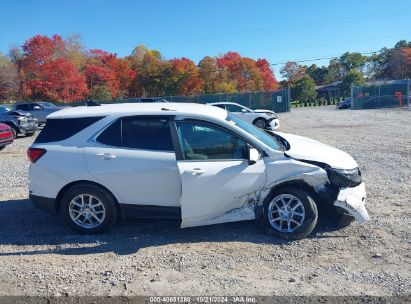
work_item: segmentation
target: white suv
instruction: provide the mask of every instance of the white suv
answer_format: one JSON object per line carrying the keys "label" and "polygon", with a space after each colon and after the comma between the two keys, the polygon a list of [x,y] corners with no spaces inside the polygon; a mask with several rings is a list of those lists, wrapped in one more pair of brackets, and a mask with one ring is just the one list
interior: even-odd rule
{"label": "white suv", "polygon": [[280,124],[278,116],[274,111],[267,110],[263,109],[259,109],[253,110],[239,104],[230,102],[218,102],[209,104],[223,109],[224,109],[241,118],[244,120],[249,122],[261,129],[268,129],[275,130],[279,128]]}
{"label": "white suv", "polygon": [[62,214],[68,224],[75,230],[82,233],[97,233],[106,230],[120,217],[176,218],[181,220],[181,227],[187,227],[253,219],[270,235],[288,239],[305,238],[316,225],[318,214],[317,207],[327,211],[338,224],[347,225],[354,218],[361,223],[369,220],[365,206],[365,188],[356,162],[346,153],[321,143],[298,136],[274,132],[270,135],[224,110],[208,105],[166,103],[124,104],[69,108],[54,113],[48,116],[46,125],[28,151],[31,164],[29,171],[30,181],[30,199],[37,207]]}

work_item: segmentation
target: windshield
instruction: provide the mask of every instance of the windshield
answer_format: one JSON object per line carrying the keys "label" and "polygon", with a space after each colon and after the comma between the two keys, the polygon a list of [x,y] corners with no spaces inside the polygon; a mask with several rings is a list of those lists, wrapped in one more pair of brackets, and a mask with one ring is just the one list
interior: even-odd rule
{"label": "windshield", "polygon": [[276,138],[272,137],[253,125],[239,118],[234,115],[229,113],[226,119],[228,122],[233,124],[250,134],[262,142],[266,145],[275,150],[281,151],[285,150],[283,146]]}
{"label": "windshield", "polygon": [[46,102],[41,102],[43,103],[38,103],[45,108],[55,108],[56,106],[54,104]]}
{"label": "windshield", "polygon": [[10,111],[10,109],[6,107],[0,106],[0,114],[3,114]]}

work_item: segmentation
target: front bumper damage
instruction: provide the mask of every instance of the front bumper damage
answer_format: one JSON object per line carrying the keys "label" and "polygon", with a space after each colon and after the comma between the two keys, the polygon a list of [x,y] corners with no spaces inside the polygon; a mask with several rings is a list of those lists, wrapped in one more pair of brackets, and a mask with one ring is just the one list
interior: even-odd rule
{"label": "front bumper damage", "polygon": [[350,215],[354,217],[359,224],[363,224],[369,221],[370,219],[369,215],[365,207],[366,193],[365,189],[365,185],[366,184],[362,183],[356,187],[344,188],[339,191],[338,196],[334,203],[334,206],[339,207],[347,211]]}
{"label": "front bumper damage", "polygon": [[268,120],[269,126],[271,130],[275,130],[279,128],[280,124],[279,119],[277,118],[272,118]]}

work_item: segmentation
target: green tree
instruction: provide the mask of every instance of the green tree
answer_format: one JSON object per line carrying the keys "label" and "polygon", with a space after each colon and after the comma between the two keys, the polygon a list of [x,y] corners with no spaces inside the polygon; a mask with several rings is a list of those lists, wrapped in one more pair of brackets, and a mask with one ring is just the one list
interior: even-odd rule
{"label": "green tree", "polygon": [[340,56],[339,61],[341,65],[344,70],[344,74],[348,74],[352,69],[362,70],[367,60],[367,56],[362,55],[361,53],[355,52],[349,53],[351,52],[347,52]]}
{"label": "green tree", "polygon": [[356,69],[353,69],[343,78],[341,88],[343,97],[347,97],[351,95],[351,88],[352,84],[357,85],[364,85],[365,83],[364,76],[361,72]]}
{"label": "green tree", "polygon": [[314,80],[308,75],[306,75],[300,79],[296,82],[292,88],[292,94],[293,100],[297,100],[301,102],[305,102],[313,100],[316,97],[315,84]]}
{"label": "green tree", "polygon": [[96,85],[94,86],[93,86],[89,93],[89,94],[88,98],[92,100],[110,100],[112,97],[110,91],[108,87],[104,85]]}
{"label": "green tree", "polygon": [[330,83],[341,80],[344,76],[344,70],[340,62],[337,58],[334,58],[330,60],[330,64],[329,64],[327,73],[325,77],[325,83]]}
{"label": "green tree", "polygon": [[310,76],[315,81],[316,85],[320,85],[324,84],[328,72],[328,68],[324,66],[320,67],[319,67],[315,64],[309,65],[311,66],[306,67],[306,74]]}

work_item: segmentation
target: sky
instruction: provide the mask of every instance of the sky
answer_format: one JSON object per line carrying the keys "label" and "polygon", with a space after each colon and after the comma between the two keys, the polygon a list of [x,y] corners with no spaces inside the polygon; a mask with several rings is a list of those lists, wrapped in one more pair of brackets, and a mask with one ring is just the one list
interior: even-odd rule
{"label": "sky", "polygon": [[285,61],[300,61],[305,64],[327,65],[330,57],[339,56],[347,51],[356,51],[366,53],[377,51],[384,47],[393,47],[396,42],[402,39],[411,40],[411,0],[343,0],[324,1],[232,0],[185,1],[181,0],[168,1],[164,0],[139,1],[135,0],[0,0],[2,12],[0,20],[0,52],[7,53],[10,46],[20,46],[28,39],[36,34],[47,35],[59,34],[64,37],[69,34],[80,34],[88,49],[102,49],[123,56],[129,55],[135,46],[142,44],[151,49],[158,49],[165,58],[187,57],[197,62],[207,55],[216,56],[229,51],[235,51],[246,57],[256,58],[265,58],[271,63],[277,78],[281,79],[279,71]]}

